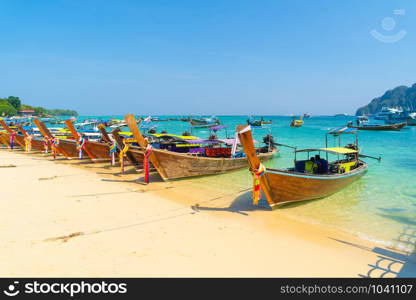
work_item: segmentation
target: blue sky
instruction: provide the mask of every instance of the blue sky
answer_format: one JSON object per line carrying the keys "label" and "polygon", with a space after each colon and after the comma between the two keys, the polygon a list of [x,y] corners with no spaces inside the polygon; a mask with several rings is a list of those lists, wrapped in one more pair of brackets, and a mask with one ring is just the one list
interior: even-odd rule
{"label": "blue sky", "polygon": [[[222,1],[160,0],[146,1],[104,0],[0,0],[0,68],[0,96],[18,95],[27,104],[46,107],[75,109],[82,114],[228,114],[295,114],[307,112],[314,114],[350,113],[391,88],[415,83],[416,59],[416,1],[358,0],[333,1],[289,0],[284,1],[270,0],[255,1],[237,0]],[[396,43],[384,43],[369,34],[373,29],[386,36],[393,36],[405,29],[406,35]],[[395,14],[396,9],[406,10]]]}

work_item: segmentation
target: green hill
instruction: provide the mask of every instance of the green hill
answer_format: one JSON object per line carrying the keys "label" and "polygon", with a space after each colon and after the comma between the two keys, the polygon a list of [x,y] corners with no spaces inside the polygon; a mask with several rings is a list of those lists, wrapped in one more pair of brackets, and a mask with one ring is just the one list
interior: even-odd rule
{"label": "green hill", "polygon": [[386,92],[381,97],[375,98],[367,105],[362,107],[357,110],[356,115],[365,115],[374,114],[380,111],[382,107],[396,107],[400,106],[405,109],[416,110],[416,84],[414,84],[410,87],[404,86],[400,86]]}
{"label": "green hill", "polygon": [[43,117],[56,116],[77,116],[78,114],[75,110],[59,109],[46,109],[42,107],[35,107],[21,103],[20,97],[10,96],[6,98],[0,98],[0,116],[13,116],[17,114],[21,110],[33,110],[37,116]]}

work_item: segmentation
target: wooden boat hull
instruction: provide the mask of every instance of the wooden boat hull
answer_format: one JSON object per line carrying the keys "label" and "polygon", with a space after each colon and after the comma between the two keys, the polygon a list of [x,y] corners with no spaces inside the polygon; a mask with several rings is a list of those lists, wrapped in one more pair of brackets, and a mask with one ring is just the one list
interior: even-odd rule
{"label": "wooden boat hull", "polygon": [[[83,149],[83,158],[91,158],[88,153],[88,152],[93,156],[92,160],[110,160],[111,158],[109,154],[109,147],[107,144],[98,142],[86,141],[85,146],[86,149]],[[75,140],[59,140],[59,148],[62,149],[66,157],[70,159],[79,158],[79,149],[77,149],[77,144]]]}
{"label": "wooden boat hull", "polygon": [[386,125],[376,126],[349,126],[350,128],[354,128],[360,130],[365,130],[384,131],[399,131],[404,127],[406,126],[406,123],[399,123],[397,124]]}
{"label": "wooden boat hull", "polygon": [[0,132],[0,144],[4,145],[8,147],[9,147],[9,142],[10,138],[8,134],[3,132]]}
{"label": "wooden boat hull", "polygon": [[269,189],[268,190],[275,204],[279,205],[284,203],[317,199],[329,196],[339,191],[365,174],[367,170],[367,164],[361,161],[362,165],[351,172],[343,174],[320,175],[316,174],[297,173],[285,170],[271,169],[267,169],[266,173],[263,176]]}
{"label": "wooden boat hull", "polygon": [[137,164],[135,165],[141,167],[142,169],[144,157],[144,151],[139,147],[130,146],[129,149],[128,153],[133,156],[133,161]]}
{"label": "wooden boat hull", "polygon": [[[189,177],[210,175],[219,174],[238,169],[247,168],[248,165],[247,158],[214,158],[193,156],[186,154],[178,153],[164,150],[154,149],[153,152],[157,158],[161,167],[166,172],[166,177],[161,176],[165,180],[169,180]],[[272,152],[259,154],[258,156],[261,161],[265,161],[271,159],[273,155],[277,153],[277,149],[274,149]]]}
{"label": "wooden boat hull", "polygon": [[[33,137],[31,142],[32,148],[33,150],[37,150],[42,151],[44,150],[43,142],[44,141],[40,138]],[[18,147],[24,149],[25,142],[25,138],[23,135],[17,134],[15,138],[15,147]],[[0,142],[7,146],[10,146],[10,138],[11,134],[9,133],[2,132],[0,135],[1,135]]]}

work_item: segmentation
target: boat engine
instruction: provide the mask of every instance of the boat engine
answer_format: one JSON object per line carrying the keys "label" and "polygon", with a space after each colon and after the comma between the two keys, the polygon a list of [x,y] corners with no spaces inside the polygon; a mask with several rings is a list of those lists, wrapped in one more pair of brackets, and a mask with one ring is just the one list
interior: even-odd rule
{"label": "boat engine", "polygon": [[276,144],[274,140],[274,137],[270,134],[269,134],[263,137],[263,143],[266,144],[265,148],[270,149],[268,148],[272,149],[275,148],[275,144]]}

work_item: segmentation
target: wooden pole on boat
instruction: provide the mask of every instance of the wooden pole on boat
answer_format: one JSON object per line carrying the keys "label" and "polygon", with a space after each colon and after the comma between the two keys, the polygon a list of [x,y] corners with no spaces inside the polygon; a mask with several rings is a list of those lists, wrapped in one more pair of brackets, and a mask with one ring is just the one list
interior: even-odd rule
{"label": "wooden pole on boat", "polygon": [[[50,139],[52,143],[54,138],[47,127],[46,128],[45,124],[37,119],[34,119],[34,122],[43,136]],[[66,157],[70,157],[61,147],[57,146],[51,146],[54,147],[62,154]]]}
{"label": "wooden pole on boat", "polygon": [[[137,141],[139,145],[143,148],[143,151],[146,151],[146,148],[148,144],[147,140],[143,137],[137,125],[137,123],[133,115],[131,114],[127,114],[124,118],[134,137]],[[164,181],[168,178],[168,177],[165,171],[161,166],[154,152],[153,151],[150,155],[150,160],[153,165],[156,169]]]}
{"label": "wooden pole on boat", "polygon": [[[26,152],[30,152],[32,147],[32,140],[31,142],[32,137],[29,137],[29,135],[26,130],[25,130],[21,124],[16,124],[16,126],[21,133],[24,137],[25,142],[25,146],[24,148]],[[26,144],[27,142],[27,146]]]}
{"label": "wooden pole on boat", "polygon": [[23,135],[26,137],[29,135],[25,129],[23,128],[21,124],[16,124],[16,126],[22,134]]}
{"label": "wooden pole on boat", "polygon": [[[5,122],[3,119],[0,119],[0,125],[10,134],[17,133],[11,129]],[[21,141],[17,139],[14,140],[24,149],[25,147],[24,143],[21,143]]]}
{"label": "wooden pole on boat", "polygon": [[[1,143],[8,147],[10,146],[9,139],[4,136],[5,133],[1,132],[0,133],[0,137]],[[0,123],[4,128],[4,125],[2,124],[6,124],[7,127],[7,125],[1,118]],[[5,130],[7,131],[6,127]]]}
{"label": "wooden pole on boat", "polygon": [[[78,144],[79,139],[80,141],[81,136],[78,132],[73,125],[72,121],[68,119],[64,121],[67,127],[68,128]],[[88,147],[88,143],[87,142],[81,151],[84,150],[93,162],[96,162],[96,157],[89,151]]]}
{"label": "wooden pole on boat", "polygon": [[9,133],[13,133],[13,130],[7,125],[3,119],[0,119],[0,125]]}
{"label": "wooden pole on boat", "polygon": [[[123,148],[124,150],[125,144],[122,138],[119,134],[120,130],[119,128],[116,128],[112,130],[112,134],[115,140],[122,150]],[[126,154],[126,156],[130,162],[134,165],[138,165],[139,163],[129,151],[127,151]]]}
{"label": "wooden pole on boat", "polygon": [[98,127],[99,131],[100,130],[102,137],[103,140],[108,143],[111,144],[113,143],[107,132],[105,128],[105,125],[103,124],[99,124]]}
{"label": "wooden pole on boat", "polygon": [[6,146],[8,147],[10,146],[9,142],[7,138],[2,135],[5,133],[1,132],[0,133],[0,142]]}
{"label": "wooden pole on boat", "polygon": [[[250,126],[244,125],[238,125],[236,129],[240,142],[243,147],[244,151],[246,154],[251,170],[257,170],[260,166],[260,161],[256,153],[252,135]],[[273,199],[273,195],[271,194],[271,190],[269,186],[269,183],[266,177],[266,173],[260,177],[260,184],[263,192],[266,197],[268,204],[272,207],[276,204]]]}

